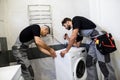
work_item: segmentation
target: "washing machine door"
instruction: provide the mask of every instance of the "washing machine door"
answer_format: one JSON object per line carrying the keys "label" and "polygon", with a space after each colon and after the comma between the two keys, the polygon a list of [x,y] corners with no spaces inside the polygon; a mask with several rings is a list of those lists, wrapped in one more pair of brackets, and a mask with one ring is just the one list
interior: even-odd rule
{"label": "washing machine door", "polygon": [[74,73],[73,71],[74,76],[74,80],[81,80],[85,74],[86,69],[85,64],[85,59],[81,57],[81,58],[78,59],[75,64],[74,69]]}

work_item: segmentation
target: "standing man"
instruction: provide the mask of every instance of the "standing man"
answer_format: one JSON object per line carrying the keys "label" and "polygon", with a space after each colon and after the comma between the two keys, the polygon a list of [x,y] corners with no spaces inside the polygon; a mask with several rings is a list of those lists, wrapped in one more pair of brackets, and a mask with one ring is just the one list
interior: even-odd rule
{"label": "standing man", "polygon": [[[98,78],[96,66],[96,64],[97,60],[100,68],[100,69],[104,76],[105,80],[116,80],[116,79],[113,68],[112,67],[110,62],[110,58],[109,54],[107,55],[102,55],[97,49],[95,43],[91,38],[89,41],[90,42],[89,47],[89,49],[86,62],[87,72],[87,79],[85,80],[98,80]],[[84,37],[92,38],[96,36],[103,34],[99,32],[95,29],[96,27],[96,26],[93,22],[88,19],[84,17],[78,16],[76,16],[72,19],[68,18],[64,18],[63,22],[62,20],[62,24],[67,30],[71,30],[69,29],[73,28],[72,34],[69,41],[67,48],[61,52],[61,56],[64,57],[67,52],[68,52],[75,41],[77,37],[77,35],[78,33],[82,35]]]}
{"label": "standing man", "polygon": [[44,36],[43,37],[50,33],[50,29],[49,26],[46,25],[41,27],[38,25],[36,24],[32,24],[34,25],[31,25],[22,30],[19,36],[16,41],[16,42],[12,48],[13,54],[15,58],[16,59],[18,64],[21,64],[21,67],[24,79],[27,80],[34,80],[34,73],[31,65],[29,59],[28,61],[27,50],[29,47],[29,43],[30,45],[33,41],[35,43],[39,50],[43,51],[42,52],[47,54],[53,57],[53,58],[56,57],[56,53],[55,53],[54,49],[51,48],[46,45],[48,44],[45,44],[45,43],[41,38],[40,36]]}

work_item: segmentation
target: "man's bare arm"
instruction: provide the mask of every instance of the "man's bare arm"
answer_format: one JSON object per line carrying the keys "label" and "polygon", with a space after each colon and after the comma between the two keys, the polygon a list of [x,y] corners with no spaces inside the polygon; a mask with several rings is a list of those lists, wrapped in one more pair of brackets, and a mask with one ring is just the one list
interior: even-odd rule
{"label": "man's bare arm", "polygon": [[68,45],[66,49],[68,52],[70,48],[71,48],[75,41],[77,37],[79,29],[78,31],[78,29],[74,29],[72,32],[72,36],[71,34]]}

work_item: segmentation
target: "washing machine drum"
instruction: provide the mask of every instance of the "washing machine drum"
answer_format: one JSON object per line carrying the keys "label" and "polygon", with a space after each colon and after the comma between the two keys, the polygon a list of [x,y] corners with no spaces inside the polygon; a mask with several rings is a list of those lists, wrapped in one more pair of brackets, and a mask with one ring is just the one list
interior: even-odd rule
{"label": "washing machine drum", "polygon": [[85,60],[83,58],[79,58],[81,59],[78,59],[74,67],[74,78],[76,79],[80,79],[84,76],[85,70],[86,69],[85,66]]}

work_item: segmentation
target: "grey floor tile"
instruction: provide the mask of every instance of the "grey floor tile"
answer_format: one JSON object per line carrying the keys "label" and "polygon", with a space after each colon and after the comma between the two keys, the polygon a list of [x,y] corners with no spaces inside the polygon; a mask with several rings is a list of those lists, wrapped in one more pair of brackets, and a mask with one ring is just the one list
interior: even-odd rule
{"label": "grey floor tile", "polygon": [[49,57],[45,58],[43,58],[31,60],[31,63],[33,67],[35,75],[35,80],[56,80],[55,69],[55,67],[53,58]]}

